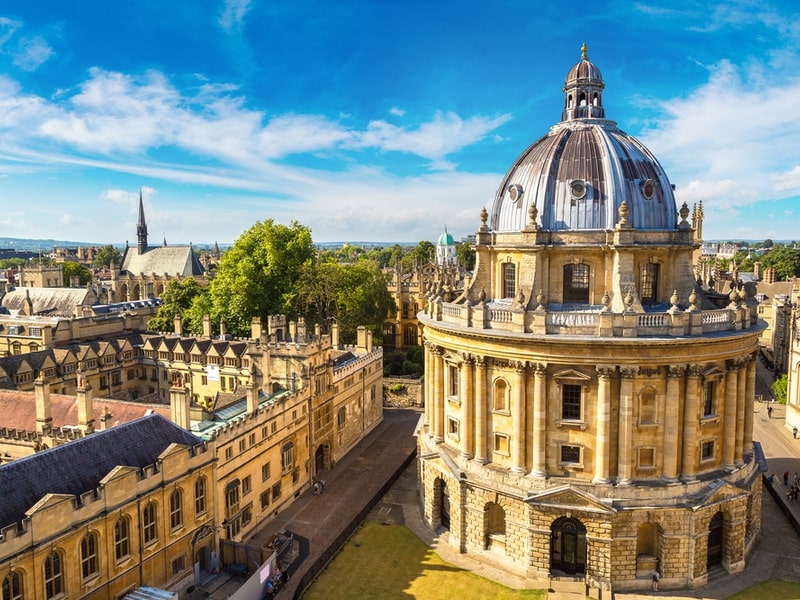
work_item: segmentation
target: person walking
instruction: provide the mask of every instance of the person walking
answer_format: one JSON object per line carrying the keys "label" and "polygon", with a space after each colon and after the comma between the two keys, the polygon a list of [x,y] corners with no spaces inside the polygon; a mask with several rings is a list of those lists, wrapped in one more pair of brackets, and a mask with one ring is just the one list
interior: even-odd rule
{"label": "person walking", "polygon": [[767,412],[768,412],[768,416],[770,419],[772,418],[773,408],[771,405],[768,405]]}
{"label": "person walking", "polygon": [[659,581],[661,576],[658,570],[656,569],[655,568],[652,574],[652,587],[653,591],[658,591]]}
{"label": "person walking", "polygon": [[792,432],[793,432],[793,436],[796,440],[797,436],[798,430],[797,426],[794,426]]}

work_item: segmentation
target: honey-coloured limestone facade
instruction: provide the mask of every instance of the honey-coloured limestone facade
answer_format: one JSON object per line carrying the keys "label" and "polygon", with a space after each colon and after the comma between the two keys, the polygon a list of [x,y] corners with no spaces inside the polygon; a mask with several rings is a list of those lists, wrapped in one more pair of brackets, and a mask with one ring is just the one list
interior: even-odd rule
{"label": "honey-coloured limestone facade", "polygon": [[501,182],[490,211],[483,209],[476,237],[476,268],[460,296],[452,301],[433,291],[419,315],[425,349],[425,410],[418,432],[420,490],[426,524],[443,532],[455,549],[535,579],[581,577],[588,587],[614,591],[649,589],[653,569],[659,569],[663,588],[691,588],[706,584],[710,570],[741,571],[760,529],[762,461],[752,438],[756,351],[761,324],[745,290],[733,288],[726,299],[708,292],[694,272],[692,257],[701,244],[685,203],[679,209],[665,171],[646,147],[605,118],[602,96],[605,87],[599,69],[589,61],[584,45],[580,61],[566,75],[563,118],[517,159]]}

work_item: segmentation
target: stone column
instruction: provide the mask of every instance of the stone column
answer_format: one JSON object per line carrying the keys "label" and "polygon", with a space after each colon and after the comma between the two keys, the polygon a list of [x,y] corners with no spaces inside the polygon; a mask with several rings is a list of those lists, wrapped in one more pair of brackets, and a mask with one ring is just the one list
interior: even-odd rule
{"label": "stone column", "polygon": [[750,355],[747,365],[746,372],[746,384],[745,407],[744,422],[743,455],[752,455],[753,451],[752,437],[753,427],[756,380],[756,370],[755,355]]}
{"label": "stone column", "polygon": [[436,443],[441,443],[444,439],[444,404],[445,400],[444,393],[444,382],[443,371],[444,369],[443,350],[440,346],[433,349],[434,374],[433,391],[433,438]]}
{"label": "stone column", "polygon": [[620,381],[618,455],[618,484],[623,485],[630,484],[632,479],[632,426],[633,404],[633,380],[638,372],[638,367],[620,367],[621,383]]}
{"label": "stone column", "polygon": [[531,475],[535,477],[546,477],[546,435],[547,433],[545,392],[546,388],[546,367],[542,364],[537,364],[533,366],[534,372],[533,406],[532,459],[532,468]]}
{"label": "stone column", "polygon": [[700,375],[702,371],[702,365],[690,365],[687,370],[687,375],[683,423],[683,452],[681,470],[681,480],[686,481],[692,481],[696,479],[697,431],[699,419],[699,410],[698,401],[699,395]]}
{"label": "stone column", "polygon": [[664,450],[662,473],[663,478],[669,482],[676,482],[678,477],[678,444],[679,422],[680,392],[680,383],[686,368],[682,366],[669,366],[667,373],[663,446]]}
{"label": "stone column", "polygon": [[526,435],[525,426],[527,418],[526,409],[526,363],[522,361],[518,361],[515,366],[516,374],[512,397],[512,424],[513,434],[511,460],[511,470],[513,473],[522,474],[526,472],[525,466],[526,460],[525,452],[526,446]]}
{"label": "stone column", "polygon": [[738,367],[734,361],[728,360],[726,364],[727,371],[725,381],[724,405],[723,409],[722,460],[722,468],[726,470],[731,471],[735,469],[736,420],[737,414],[737,391]]}
{"label": "stone column", "polygon": [[460,366],[459,385],[459,394],[461,417],[461,424],[459,428],[459,445],[461,456],[466,459],[471,459],[474,455],[474,401],[473,396],[474,358],[470,355],[466,353],[462,355],[462,362]]}
{"label": "stone column", "polygon": [[610,440],[611,425],[610,420],[611,388],[611,377],[616,368],[608,365],[598,365],[596,369],[598,374],[598,394],[596,424],[595,465],[594,483],[605,484],[610,483],[609,470]]}
{"label": "stone column", "polygon": [[425,381],[424,390],[424,426],[430,431],[429,427],[432,422],[432,400],[433,396],[432,389],[434,365],[433,362],[433,355],[431,351],[431,344],[427,340],[424,344]]}
{"label": "stone column", "polygon": [[487,464],[489,461],[487,445],[487,387],[486,358],[482,356],[476,356],[475,359],[475,431],[475,461],[481,464]]}
{"label": "stone column", "polygon": [[737,361],[738,369],[736,404],[737,409],[736,418],[734,457],[734,464],[738,467],[744,464],[743,456],[745,421],[746,392],[747,384],[745,377],[746,371],[747,359],[744,358]]}

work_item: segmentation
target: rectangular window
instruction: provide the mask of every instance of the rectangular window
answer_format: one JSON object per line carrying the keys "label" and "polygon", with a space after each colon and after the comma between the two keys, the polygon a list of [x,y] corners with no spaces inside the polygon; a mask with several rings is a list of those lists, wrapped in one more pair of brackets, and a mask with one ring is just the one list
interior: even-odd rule
{"label": "rectangular window", "polygon": [[256,437],[255,433],[251,433],[249,436],[248,440],[250,445],[255,445],[256,441]]}
{"label": "rectangular window", "polygon": [[562,464],[581,464],[581,447],[573,445],[563,445],[560,447],[561,461]]}
{"label": "rectangular window", "polygon": [[495,433],[494,438],[494,451],[500,454],[509,455],[509,438],[504,434]]}
{"label": "rectangular window", "polygon": [[563,275],[563,303],[568,304],[588,304],[589,300],[589,290],[590,270],[588,265],[580,263],[578,264],[569,264],[564,266]]}
{"label": "rectangular window", "polygon": [[458,367],[451,364],[448,368],[448,395],[452,397],[457,397],[459,392],[458,388],[459,384],[459,376]]}
{"label": "rectangular window", "polygon": [[233,454],[233,450],[231,446],[229,446],[225,448],[225,456],[226,460],[228,460],[232,459]]}
{"label": "rectangular window", "polygon": [[263,511],[269,506],[270,502],[270,490],[261,493],[260,498],[260,502],[261,510]]}
{"label": "rectangular window", "polygon": [[567,420],[581,420],[581,386],[574,384],[562,384],[562,419]]}
{"label": "rectangular window", "polygon": [[452,418],[448,418],[448,436],[456,440],[460,439],[459,438],[459,421]]}
{"label": "rectangular window", "polygon": [[706,381],[704,389],[704,410],[703,415],[707,417],[715,415],[715,404],[714,400],[715,392],[715,381]]}
{"label": "rectangular window", "polygon": [[272,486],[272,498],[273,502],[277,501],[280,498],[281,494],[281,483],[279,482]]}
{"label": "rectangular window", "polygon": [[185,569],[185,559],[184,554],[173,559],[172,564],[172,575],[176,576],[182,573]]}
{"label": "rectangular window", "polygon": [[514,263],[506,262],[508,263],[503,263],[503,268],[502,272],[503,278],[502,286],[503,294],[503,298],[514,298],[516,295],[516,269]]}
{"label": "rectangular window", "polygon": [[245,525],[252,521],[253,512],[252,509],[252,502],[245,507],[242,511],[241,517],[242,525]]}
{"label": "rectangular window", "polygon": [[239,452],[241,452],[245,451],[246,447],[246,440],[242,439],[240,440],[239,441]]}
{"label": "rectangular window", "polygon": [[648,263],[643,266],[641,276],[641,298],[642,302],[649,303],[657,302],[657,289],[659,269],[659,264]]}
{"label": "rectangular window", "polygon": [[262,473],[262,482],[265,481],[269,480],[271,474],[270,471],[270,462],[263,464],[261,469]]}
{"label": "rectangular window", "polygon": [[248,475],[242,479],[242,494],[245,495],[251,492],[252,488],[251,483],[251,477]]}
{"label": "rectangular window", "polygon": [[701,443],[701,461],[711,460],[714,459],[714,440],[706,441]]}

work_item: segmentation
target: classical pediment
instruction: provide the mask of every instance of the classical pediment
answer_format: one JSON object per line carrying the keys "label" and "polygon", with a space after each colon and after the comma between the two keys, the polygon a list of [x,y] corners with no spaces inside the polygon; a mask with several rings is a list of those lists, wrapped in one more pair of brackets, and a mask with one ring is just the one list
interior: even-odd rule
{"label": "classical pediment", "polygon": [[712,482],[701,492],[694,496],[694,502],[691,503],[691,509],[696,510],[736,497],[746,495],[742,489],[723,480],[717,479]]}
{"label": "classical pediment", "polygon": [[580,371],[573,369],[566,369],[553,373],[553,378],[557,380],[568,380],[586,382],[591,381],[592,377]]}
{"label": "classical pediment", "polygon": [[617,512],[610,504],[602,501],[595,496],[580,489],[569,486],[564,486],[528,496],[524,502],[537,506],[557,508],[560,510],[575,510],[592,512],[606,514],[613,514]]}

